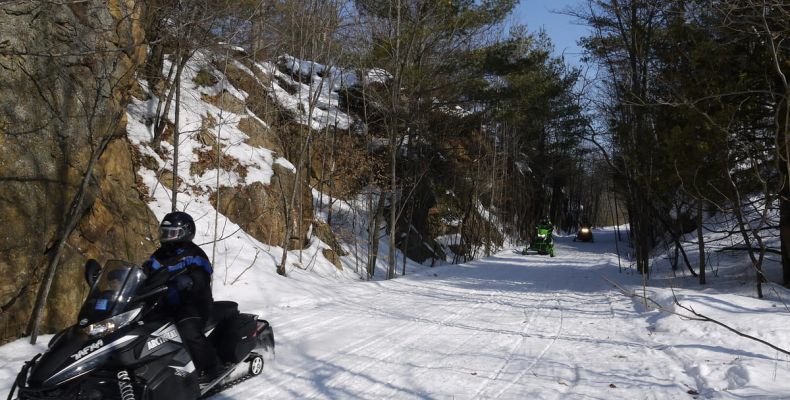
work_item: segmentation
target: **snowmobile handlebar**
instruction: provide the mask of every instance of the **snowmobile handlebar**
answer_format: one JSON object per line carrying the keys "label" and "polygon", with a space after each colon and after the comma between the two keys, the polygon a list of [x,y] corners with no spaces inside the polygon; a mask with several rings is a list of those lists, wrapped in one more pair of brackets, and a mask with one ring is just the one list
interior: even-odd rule
{"label": "snowmobile handlebar", "polygon": [[167,292],[170,287],[175,287],[175,278],[187,272],[187,269],[181,269],[171,276],[169,278],[163,285],[159,285],[148,291],[138,295],[136,295],[132,298],[131,302],[137,302],[145,300],[155,296],[163,294]]}
{"label": "snowmobile handlebar", "polygon": [[165,293],[170,288],[166,284],[153,289],[145,293],[139,295],[135,295],[130,302],[139,302],[147,299],[157,295]]}

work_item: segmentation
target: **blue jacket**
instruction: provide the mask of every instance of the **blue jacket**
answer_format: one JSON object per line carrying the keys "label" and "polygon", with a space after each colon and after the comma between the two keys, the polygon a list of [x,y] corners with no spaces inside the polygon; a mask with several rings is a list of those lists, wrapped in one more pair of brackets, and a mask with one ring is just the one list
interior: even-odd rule
{"label": "blue jacket", "polygon": [[212,301],[210,283],[213,270],[209,260],[205,252],[192,242],[166,244],[159,248],[144,265],[145,272],[149,276],[154,273],[163,273],[167,272],[171,274],[187,268],[187,273],[193,281],[190,295],[186,295],[175,288],[170,289],[167,296],[167,304],[171,306],[179,305],[195,297],[199,302]]}

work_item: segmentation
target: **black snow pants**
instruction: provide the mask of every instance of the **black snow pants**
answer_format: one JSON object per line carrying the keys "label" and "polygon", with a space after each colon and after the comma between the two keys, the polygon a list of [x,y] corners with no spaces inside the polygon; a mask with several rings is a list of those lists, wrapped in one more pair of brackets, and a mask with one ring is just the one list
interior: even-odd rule
{"label": "black snow pants", "polygon": [[197,370],[206,371],[216,367],[219,363],[216,351],[204,334],[205,323],[211,315],[213,302],[208,274],[200,273],[193,273],[189,275],[193,278],[194,285],[192,290],[181,292],[181,304],[174,310],[176,325],[183,342],[188,350]]}

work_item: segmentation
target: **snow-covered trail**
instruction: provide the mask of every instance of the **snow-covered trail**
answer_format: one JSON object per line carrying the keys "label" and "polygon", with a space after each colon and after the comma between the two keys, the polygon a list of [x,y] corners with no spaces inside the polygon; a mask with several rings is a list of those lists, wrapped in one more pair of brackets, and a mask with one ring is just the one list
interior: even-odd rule
{"label": "snow-covered trail", "polygon": [[563,398],[606,399],[618,398],[647,399],[691,398],[687,391],[697,386],[694,377],[684,373],[685,364],[652,340],[646,318],[635,311],[632,301],[618,292],[600,276],[618,276],[612,232],[596,232],[596,243],[574,243],[568,237],[557,240],[557,257],[519,254],[511,250],[471,264],[436,268],[421,274],[389,281],[345,286],[346,291],[312,306],[277,309],[268,317],[274,326],[277,342],[277,358],[268,364],[262,376],[216,395],[214,399],[281,399],[285,398],[360,399],[556,399]]}
{"label": "snow-covered trail", "polygon": [[[265,367],[263,374],[213,396],[213,400],[284,399],[737,399],[790,399],[790,358],[760,343],[739,337],[714,324],[684,320],[667,312],[649,311],[611,285],[604,277],[631,290],[640,288],[640,276],[629,269],[619,274],[612,231],[596,231],[596,243],[575,243],[569,238],[557,238],[557,257],[519,254],[511,250],[469,264],[439,267],[389,281],[312,285],[310,295],[295,291],[274,304],[253,303],[252,298],[266,299],[268,294],[240,288],[236,294],[243,310],[259,310],[274,326],[277,354]],[[654,277],[646,291],[651,298],[672,306],[671,291],[660,285],[673,285],[680,301],[749,334],[790,349],[790,309],[782,298],[790,296],[785,288],[770,286],[776,298],[759,300],[748,293],[749,279],[732,275],[733,286],[699,288],[691,279],[666,282]],[[4,398],[24,360],[43,350],[48,338],[33,348],[24,338],[0,347],[0,398]]]}

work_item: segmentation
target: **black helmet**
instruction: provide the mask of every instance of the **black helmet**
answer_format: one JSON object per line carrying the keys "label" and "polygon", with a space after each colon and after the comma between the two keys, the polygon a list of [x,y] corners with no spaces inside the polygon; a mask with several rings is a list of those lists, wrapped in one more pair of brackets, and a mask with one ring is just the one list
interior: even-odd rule
{"label": "black helmet", "polygon": [[182,212],[173,212],[166,215],[159,226],[159,235],[160,243],[190,242],[194,238],[196,229],[194,221],[189,214]]}

